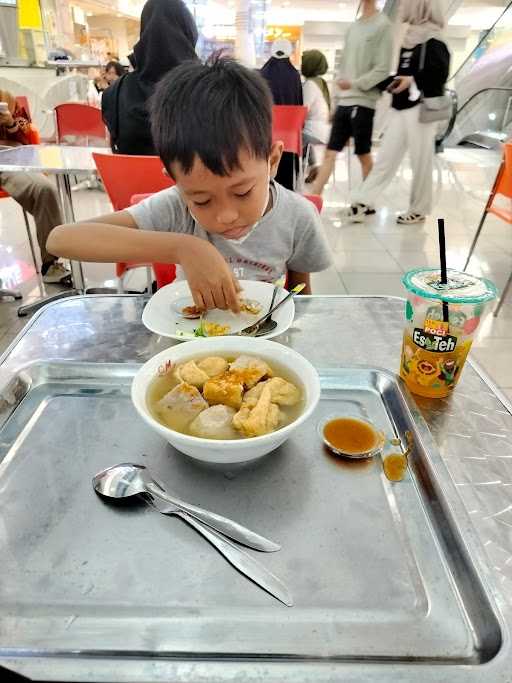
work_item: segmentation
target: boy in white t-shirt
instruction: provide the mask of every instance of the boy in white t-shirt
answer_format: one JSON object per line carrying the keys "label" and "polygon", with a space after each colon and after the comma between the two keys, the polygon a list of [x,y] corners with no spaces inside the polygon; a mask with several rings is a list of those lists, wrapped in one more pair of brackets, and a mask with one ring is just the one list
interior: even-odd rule
{"label": "boy in white t-shirt", "polygon": [[203,308],[229,308],[238,312],[238,278],[273,281],[287,274],[289,287],[306,282],[305,294],[310,292],[310,273],[326,269],[332,262],[316,210],[309,201],[273,182],[282,153],[282,142],[272,143],[272,103],[268,88],[260,76],[233,60],[220,58],[206,64],[191,62],[174,69],[158,83],[150,105],[153,141],[168,173],[176,182],[176,186],[160,192],[131,208],[75,225],[64,225],[54,229],[47,244],[51,252],[66,257],[99,262],[123,261],[176,263],[188,281],[196,305]]}

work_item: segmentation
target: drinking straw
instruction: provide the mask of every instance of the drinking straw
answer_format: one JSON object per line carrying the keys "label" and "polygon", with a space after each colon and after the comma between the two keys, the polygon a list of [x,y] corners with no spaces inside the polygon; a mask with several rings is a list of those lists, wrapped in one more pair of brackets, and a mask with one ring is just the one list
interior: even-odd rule
{"label": "drinking straw", "polygon": [[[447,284],[446,250],[445,233],[445,228],[444,219],[440,218],[438,220],[439,250],[440,254],[441,276],[441,283]],[[444,301],[442,303],[443,317],[443,321],[447,323],[449,322],[449,316],[448,303]]]}

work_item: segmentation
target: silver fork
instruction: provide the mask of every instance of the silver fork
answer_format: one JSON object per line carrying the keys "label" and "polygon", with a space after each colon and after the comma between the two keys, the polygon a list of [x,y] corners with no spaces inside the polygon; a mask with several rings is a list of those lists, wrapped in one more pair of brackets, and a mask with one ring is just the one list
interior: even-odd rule
{"label": "silver fork", "polygon": [[293,288],[283,299],[276,304],[272,306],[268,312],[254,323],[251,325],[234,334],[245,336],[256,336],[261,326],[271,315],[275,311],[279,308],[292,297],[300,293],[306,286],[303,282]]}

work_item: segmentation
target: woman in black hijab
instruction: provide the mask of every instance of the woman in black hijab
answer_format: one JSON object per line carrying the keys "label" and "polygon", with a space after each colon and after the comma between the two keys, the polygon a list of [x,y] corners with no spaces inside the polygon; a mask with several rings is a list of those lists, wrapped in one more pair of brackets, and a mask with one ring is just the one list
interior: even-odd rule
{"label": "woman in black hijab", "polygon": [[124,75],[105,91],[102,98],[102,112],[105,123],[110,133],[113,152],[136,155],[155,155],[146,103],[151,96],[157,82],[169,71],[183,62],[197,59],[195,50],[198,34],[194,19],[182,0],[147,0],[142,12],[140,38],[133,51],[136,67],[134,71]]}

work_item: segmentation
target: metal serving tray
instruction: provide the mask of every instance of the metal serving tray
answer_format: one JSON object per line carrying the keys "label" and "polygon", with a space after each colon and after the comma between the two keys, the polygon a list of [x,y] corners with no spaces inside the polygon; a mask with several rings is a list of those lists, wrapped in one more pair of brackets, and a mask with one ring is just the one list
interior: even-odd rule
{"label": "metal serving tray", "polygon": [[[47,363],[24,367],[0,393],[0,506],[1,512],[0,655],[32,657],[42,654],[166,656],[176,658],[253,658],[363,662],[483,664],[499,653],[503,637],[498,613],[458,529],[469,522],[457,509],[457,524],[445,494],[451,484],[425,424],[405,395],[394,375],[384,370],[347,368],[321,373],[322,397],[317,413],[280,449],[253,466],[229,472],[203,467],[175,451],[141,421],[132,407],[128,391],[136,366],[99,364]],[[143,505],[117,506],[104,503],[92,491],[91,476],[99,470],[123,460],[143,463],[170,489],[185,499],[234,518],[282,544],[280,553],[255,555],[289,585],[296,606],[288,609],[237,573],[212,547],[179,519],[163,517]],[[406,479],[393,485],[384,478],[381,458],[358,462],[336,460],[323,449],[317,427],[327,416],[348,414],[366,418],[392,438],[413,431],[415,445]]]}

